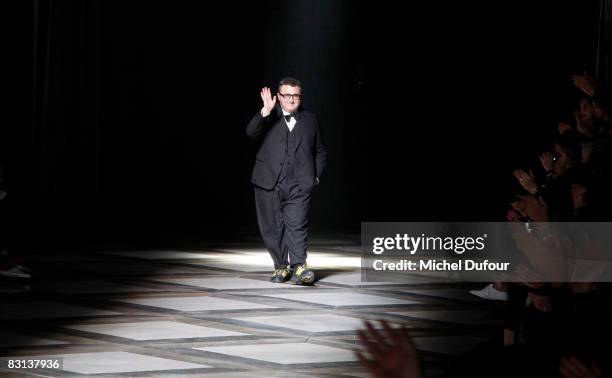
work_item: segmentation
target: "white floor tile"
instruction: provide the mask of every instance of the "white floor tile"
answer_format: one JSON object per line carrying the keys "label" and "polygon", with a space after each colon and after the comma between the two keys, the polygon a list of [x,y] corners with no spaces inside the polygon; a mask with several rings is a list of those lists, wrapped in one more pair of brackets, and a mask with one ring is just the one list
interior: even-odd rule
{"label": "white floor tile", "polygon": [[331,332],[352,331],[365,328],[364,320],[356,318],[345,316],[330,314],[307,314],[303,315],[264,316],[254,317],[237,317],[233,319],[270,326],[287,328],[297,330],[309,332]]}
{"label": "white floor tile", "polygon": [[323,292],[306,293],[300,292],[299,293],[279,294],[264,294],[264,296],[311,303],[333,306],[364,306],[387,305],[399,305],[418,304],[419,302],[408,300],[392,298],[374,295],[349,292],[335,292],[331,293]]}
{"label": "white floor tile", "polygon": [[320,280],[320,282],[325,283],[331,283],[350,286],[376,286],[394,284],[398,284],[391,282],[362,282],[362,276],[360,272],[354,273],[345,273],[333,274],[325,277]]}
{"label": "white floor tile", "polygon": [[129,303],[181,311],[201,311],[224,310],[260,309],[275,308],[278,306],[266,305],[260,304],[214,297],[204,296],[192,296],[188,297],[159,297],[143,298],[123,299],[118,301]]}
{"label": "white floor tile", "polygon": [[193,325],[189,324],[170,321],[155,321],[151,322],[114,323],[104,324],[91,324],[66,326],[66,328],[126,338],[136,340],[182,339],[189,338],[223,337],[230,336],[245,336],[248,334],[220,329]]}
{"label": "white floor tile", "polygon": [[195,348],[199,350],[230,355],[233,356],[253,359],[281,364],[293,364],[322,363],[339,362],[356,361],[357,359],[353,351],[338,348],[306,343],[285,343],[283,344],[263,344],[211,347]]}
{"label": "white floor tile", "polygon": [[156,281],[168,283],[174,283],[184,285],[194,286],[219,290],[251,289],[273,289],[295,287],[294,285],[282,285],[276,284],[266,281],[234,277],[208,277],[204,278],[183,278],[161,279],[156,279]]}

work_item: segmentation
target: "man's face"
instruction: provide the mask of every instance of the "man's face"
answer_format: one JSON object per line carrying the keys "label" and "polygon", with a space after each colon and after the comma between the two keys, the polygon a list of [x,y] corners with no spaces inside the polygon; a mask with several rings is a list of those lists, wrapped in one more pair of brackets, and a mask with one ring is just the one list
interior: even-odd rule
{"label": "man's face", "polygon": [[296,112],[300,104],[301,98],[301,88],[298,86],[282,85],[279,90],[278,97],[280,101],[281,108],[285,111],[291,113]]}

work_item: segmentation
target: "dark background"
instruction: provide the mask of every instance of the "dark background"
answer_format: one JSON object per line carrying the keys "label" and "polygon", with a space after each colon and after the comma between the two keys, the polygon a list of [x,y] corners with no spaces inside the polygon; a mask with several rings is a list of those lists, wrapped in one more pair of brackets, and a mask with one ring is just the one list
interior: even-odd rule
{"label": "dark background", "polygon": [[399,221],[502,220],[515,188],[511,169],[537,164],[536,153],[546,149],[559,121],[570,117],[578,94],[569,80],[572,74],[593,69],[595,27],[599,1],[543,1],[400,5],[395,2],[317,1],[198,2],[192,1],[31,1],[27,65],[30,74],[27,121],[3,139],[13,244],[42,246],[104,241],[167,238],[213,239],[257,233],[250,174],[257,145],[243,133],[249,118],[262,107],[258,92],[263,85],[275,88],[281,76],[296,76],[303,82],[304,106],[318,114],[329,151],[329,166],[314,197],[312,220],[314,233],[359,232],[360,221]]}

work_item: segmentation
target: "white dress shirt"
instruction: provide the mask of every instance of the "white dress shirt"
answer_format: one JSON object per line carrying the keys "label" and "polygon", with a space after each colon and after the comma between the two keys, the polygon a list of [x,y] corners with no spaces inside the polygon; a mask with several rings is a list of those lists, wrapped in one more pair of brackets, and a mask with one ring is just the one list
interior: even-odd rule
{"label": "white dress shirt", "polygon": [[[297,121],[296,121],[295,117],[291,116],[290,120],[288,123],[285,119],[285,121],[290,132],[293,130]],[[288,115],[291,114],[287,112],[283,110],[283,117]]]}

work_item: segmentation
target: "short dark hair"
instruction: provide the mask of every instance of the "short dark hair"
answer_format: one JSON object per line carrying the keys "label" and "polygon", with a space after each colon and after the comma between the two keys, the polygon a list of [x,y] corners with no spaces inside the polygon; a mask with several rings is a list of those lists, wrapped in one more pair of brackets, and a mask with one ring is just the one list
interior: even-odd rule
{"label": "short dark hair", "polygon": [[296,86],[302,88],[301,83],[298,79],[291,77],[285,77],[281,79],[278,86],[278,90],[280,93],[280,88],[284,85],[288,85],[294,87]]}

